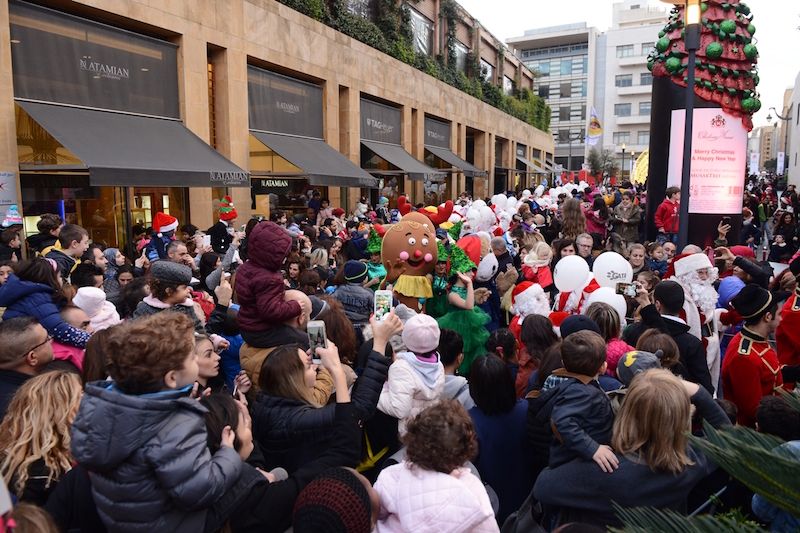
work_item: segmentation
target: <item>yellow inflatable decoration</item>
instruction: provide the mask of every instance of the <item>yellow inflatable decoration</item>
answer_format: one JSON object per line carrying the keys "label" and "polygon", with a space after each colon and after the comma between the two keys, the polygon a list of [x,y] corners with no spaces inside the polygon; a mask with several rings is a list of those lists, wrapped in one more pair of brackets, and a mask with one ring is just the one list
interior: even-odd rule
{"label": "yellow inflatable decoration", "polygon": [[636,160],[632,177],[634,185],[645,185],[649,172],[649,148],[642,152]]}

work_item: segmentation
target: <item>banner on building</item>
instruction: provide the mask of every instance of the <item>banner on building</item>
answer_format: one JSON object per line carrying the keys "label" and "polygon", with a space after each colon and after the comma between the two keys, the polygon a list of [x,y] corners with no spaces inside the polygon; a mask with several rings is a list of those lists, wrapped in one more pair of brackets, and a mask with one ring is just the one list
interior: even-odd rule
{"label": "banner on building", "polygon": [[760,153],[751,153],[750,157],[749,174],[757,174],[759,171],[760,157]]}
{"label": "banner on building", "polygon": [[[16,181],[14,172],[0,172],[0,218],[5,219],[7,213],[10,206],[18,204],[17,197],[17,192]],[[22,209],[17,210],[21,213]]]}
{"label": "banner on building", "polygon": [[784,174],[785,166],[785,153],[780,151],[777,155],[777,163],[776,174],[778,175],[782,175]]}
{"label": "banner on building", "polygon": [[587,145],[594,146],[599,142],[599,139],[603,132],[603,129],[601,123],[594,107],[592,105],[586,140]]}
{"label": "banner on building", "polygon": [[[740,119],[717,108],[694,109],[694,124],[691,143],[691,169],[689,187],[689,213],[698,214],[731,214],[741,212],[744,178],[741,174],[746,162],[747,144],[747,132]],[[685,122],[686,110],[673,110],[672,115],[668,180],[668,186],[680,186],[682,178]]]}

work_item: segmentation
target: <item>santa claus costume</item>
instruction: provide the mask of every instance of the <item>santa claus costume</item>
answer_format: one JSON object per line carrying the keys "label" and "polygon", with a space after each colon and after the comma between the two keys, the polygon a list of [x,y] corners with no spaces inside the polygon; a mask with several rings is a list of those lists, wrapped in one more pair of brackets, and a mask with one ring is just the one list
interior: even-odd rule
{"label": "santa claus costume", "polygon": [[530,376],[538,366],[538,362],[530,356],[525,345],[521,342],[521,327],[524,320],[531,315],[540,315],[548,318],[550,311],[550,300],[548,295],[539,284],[526,281],[517,285],[513,290],[511,296],[512,305],[511,310],[514,316],[509,325],[509,329],[515,336],[520,347],[519,352],[519,366],[515,382],[517,398],[524,398]]}
{"label": "santa claus costume", "polygon": [[556,311],[564,312],[571,315],[576,314],[584,314],[588,306],[588,299],[591,294],[600,287],[591,272],[582,287],[571,292],[558,292],[557,307]]}
{"label": "santa claus costume", "polygon": [[[690,333],[702,341],[706,352],[706,359],[713,387],[716,392],[719,383],[721,359],[716,307],[719,296],[713,285],[718,276],[718,269],[713,266],[708,256],[703,253],[694,253],[675,256],[664,278],[677,282],[683,287],[685,295],[683,310],[680,315],[690,328]],[[700,271],[707,272],[705,276],[700,275]]]}

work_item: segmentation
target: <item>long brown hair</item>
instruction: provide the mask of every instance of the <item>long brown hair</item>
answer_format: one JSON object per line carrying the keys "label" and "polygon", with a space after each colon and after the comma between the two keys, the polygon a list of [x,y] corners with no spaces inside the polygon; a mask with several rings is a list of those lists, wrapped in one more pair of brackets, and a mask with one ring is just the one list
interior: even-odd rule
{"label": "long brown hair", "polygon": [[663,471],[673,474],[681,473],[685,467],[694,464],[686,454],[687,442],[686,434],[690,429],[690,402],[688,394],[678,378],[669,371],[661,369],[653,369],[636,375],[632,381],[613,426],[612,446],[617,453],[624,455],[635,455],[649,466],[653,472]]}
{"label": "long brown hair", "polygon": [[319,297],[327,303],[329,308],[322,312],[316,319],[325,322],[328,336],[338,348],[340,359],[344,364],[350,364],[354,361],[356,354],[356,335],[352,324],[345,313],[342,302],[336,297],[329,295],[324,295]]}
{"label": "long brown hair", "polygon": [[54,268],[52,263],[43,257],[38,257],[33,259],[20,262],[14,269],[14,273],[20,280],[43,284],[48,286],[53,289],[52,300],[57,303],[64,302],[68,299],[63,290],[62,285],[59,281],[59,274]]}
{"label": "long brown hair", "polygon": [[280,347],[271,352],[263,361],[259,376],[259,388],[265,395],[292,399],[304,402],[316,407],[321,407],[314,398],[312,391],[306,385],[304,379],[305,368],[298,355],[299,344],[289,344]]}
{"label": "long brown hair", "polygon": [[570,198],[565,201],[562,206],[562,214],[563,224],[562,233],[563,237],[575,241],[579,235],[587,232],[586,219],[581,207],[580,201],[574,198]]}

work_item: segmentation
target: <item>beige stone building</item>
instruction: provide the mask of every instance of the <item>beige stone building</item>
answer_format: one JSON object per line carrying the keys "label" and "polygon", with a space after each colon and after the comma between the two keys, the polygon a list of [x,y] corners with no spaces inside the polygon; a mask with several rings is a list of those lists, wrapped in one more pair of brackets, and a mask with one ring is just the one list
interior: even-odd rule
{"label": "beige stone building", "polygon": [[[253,214],[267,215],[271,207],[302,214],[312,189],[350,212],[360,197],[409,195],[414,202],[440,202],[466,189],[481,197],[525,185],[552,161],[553,136],[274,0],[46,0],[35,5],[15,0],[2,0],[0,7],[0,111],[4,148],[0,152],[0,204],[4,212],[11,201],[19,204],[27,235],[34,233],[40,213],[57,212],[88,229],[92,240],[111,246],[128,246],[132,224],[150,225],[159,210],[204,229],[214,224],[221,196],[231,194],[242,225]],[[465,12],[457,29],[459,61],[470,51],[479,57],[494,83],[506,90],[533,86],[533,74]],[[439,0],[415,2],[415,39],[428,33],[428,53],[435,55],[444,45],[444,22],[438,18]]]}

